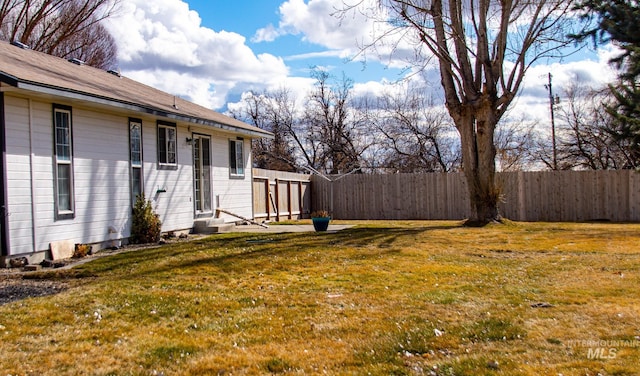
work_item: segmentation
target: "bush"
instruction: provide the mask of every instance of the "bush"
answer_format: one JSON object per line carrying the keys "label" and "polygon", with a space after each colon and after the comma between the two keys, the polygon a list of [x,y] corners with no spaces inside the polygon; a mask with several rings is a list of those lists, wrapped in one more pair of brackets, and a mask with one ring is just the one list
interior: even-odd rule
{"label": "bush", "polygon": [[82,258],[86,256],[91,253],[91,246],[87,244],[75,244],[74,254],[73,252],[72,258]]}
{"label": "bush", "polygon": [[133,216],[130,240],[131,244],[154,243],[160,241],[161,231],[161,222],[158,215],[154,211],[150,200],[147,200],[143,194],[137,197],[133,210]]}

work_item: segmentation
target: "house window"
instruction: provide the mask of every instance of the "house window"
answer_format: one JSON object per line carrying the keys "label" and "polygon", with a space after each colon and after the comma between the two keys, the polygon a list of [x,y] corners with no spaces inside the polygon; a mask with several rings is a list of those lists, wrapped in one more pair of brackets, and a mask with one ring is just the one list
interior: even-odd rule
{"label": "house window", "polygon": [[141,120],[135,119],[130,119],[129,123],[130,155],[130,159],[131,193],[132,204],[135,204],[137,197],[143,193],[142,157],[142,127]]}
{"label": "house window", "polygon": [[244,177],[244,165],[243,146],[244,140],[241,138],[237,138],[239,139],[229,141],[229,151],[230,175],[233,177]]}
{"label": "house window", "polygon": [[58,105],[53,105],[53,112],[54,151],[55,169],[55,205],[56,219],[68,219],[74,217],[74,204],[73,171],[72,124],[71,107]]}
{"label": "house window", "polygon": [[177,129],[175,124],[170,123],[158,122],[158,162],[160,167],[177,168]]}

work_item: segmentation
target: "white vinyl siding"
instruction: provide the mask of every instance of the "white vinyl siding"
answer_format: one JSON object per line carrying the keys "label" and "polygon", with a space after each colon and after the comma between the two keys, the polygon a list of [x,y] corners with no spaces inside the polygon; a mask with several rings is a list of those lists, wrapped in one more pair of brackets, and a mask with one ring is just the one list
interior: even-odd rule
{"label": "white vinyl siding", "polygon": [[[32,158],[30,145],[29,110],[29,101],[25,99],[12,97],[5,94],[5,133],[7,140],[12,140],[6,142],[6,160],[7,194],[8,198],[7,207],[10,247],[9,254],[13,255],[31,252],[33,248],[33,230],[32,223],[37,220],[33,214],[31,204],[31,197],[33,177],[30,173],[30,159]],[[48,185],[43,190],[51,197],[49,211],[52,212],[53,202],[53,177],[49,171],[48,178],[42,181]],[[51,141],[51,117],[49,104],[48,111],[44,112],[46,116],[42,123],[46,125],[46,135]],[[52,170],[51,155],[51,143],[46,143],[46,154],[43,158],[50,172]],[[46,178],[46,173],[41,175]]]}
{"label": "white vinyl siding", "polygon": [[[246,169],[244,179],[235,178],[230,176],[229,169],[229,150],[230,142],[226,139],[215,137],[212,140],[213,185],[213,206],[222,208],[245,217],[253,218],[252,195],[252,184],[251,169]],[[244,159],[242,164],[246,166],[250,165],[250,154],[248,146],[249,140],[243,140]],[[237,218],[221,215],[228,221],[233,221]]]}
{"label": "white vinyl siding", "polygon": [[162,223],[162,231],[182,230],[192,228],[194,217],[194,212],[192,154],[191,145],[184,141],[189,135],[187,126],[178,125],[173,128],[176,132],[176,140],[182,140],[182,142],[176,142],[176,165],[172,167],[160,164],[158,160],[159,154],[157,150],[158,143],[156,137],[157,129],[156,120],[152,118],[142,118],[143,130],[143,148],[144,152],[143,170],[144,188],[145,196],[150,199]]}
{"label": "white vinyl siding", "polygon": [[[55,202],[56,191],[55,182],[56,162],[52,160],[55,144],[52,128],[53,106],[51,101],[29,99],[5,92],[6,143],[7,147],[6,170],[9,220],[10,254],[15,255],[48,250],[52,241],[70,240],[74,243],[96,243],[129,237],[131,222],[131,184],[132,164],[129,113],[120,113],[74,104],[72,111],[72,150],[75,217],[61,221],[56,219]],[[229,139],[236,136],[207,127],[176,123],[175,128],[175,168],[160,169],[157,136],[159,119],[150,115],[140,114],[141,134],[141,172],[144,183],[142,189],[161,219],[163,232],[191,229],[194,219],[194,178],[192,145],[184,141],[194,132],[211,137],[211,149],[212,208],[220,207],[246,217],[252,217],[252,190],[250,160],[249,139],[242,140],[244,179],[231,179],[229,173]],[[226,220],[233,222],[236,218],[224,216]]]}

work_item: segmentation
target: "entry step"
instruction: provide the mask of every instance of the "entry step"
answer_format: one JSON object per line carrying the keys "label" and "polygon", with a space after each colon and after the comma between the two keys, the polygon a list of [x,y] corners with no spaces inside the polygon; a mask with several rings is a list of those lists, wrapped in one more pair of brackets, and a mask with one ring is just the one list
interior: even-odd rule
{"label": "entry step", "polygon": [[209,234],[229,232],[233,231],[235,228],[235,223],[225,223],[224,219],[220,218],[202,218],[194,221],[193,233],[200,234]]}

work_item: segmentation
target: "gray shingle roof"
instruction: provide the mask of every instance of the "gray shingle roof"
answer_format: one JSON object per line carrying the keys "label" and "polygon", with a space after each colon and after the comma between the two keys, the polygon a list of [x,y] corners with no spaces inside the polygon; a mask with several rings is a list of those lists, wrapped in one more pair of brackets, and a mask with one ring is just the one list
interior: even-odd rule
{"label": "gray shingle roof", "polygon": [[175,96],[127,78],[85,65],[79,65],[63,59],[28,49],[25,49],[0,41],[0,81],[15,87],[38,92],[89,101],[169,118],[181,121],[219,128],[255,137],[272,137],[271,133]]}

